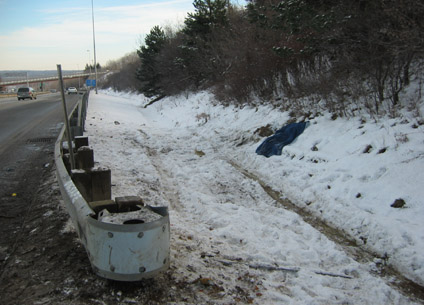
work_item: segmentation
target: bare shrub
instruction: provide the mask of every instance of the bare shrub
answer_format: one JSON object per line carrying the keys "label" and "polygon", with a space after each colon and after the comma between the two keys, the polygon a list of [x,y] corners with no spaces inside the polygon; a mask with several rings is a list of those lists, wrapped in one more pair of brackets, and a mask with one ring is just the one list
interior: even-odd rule
{"label": "bare shrub", "polygon": [[126,55],[120,59],[108,62],[105,69],[111,70],[105,81],[102,85],[102,88],[111,88],[116,91],[138,91],[140,84],[136,77],[136,72],[140,64],[137,54],[134,52]]}
{"label": "bare shrub", "polygon": [[407,135],[403,133],[396,133],[395,136],[396,141],[399,143],[405,143],[409,142],[409,139]]}
{"label": "bare shrub", "polygon": [[196,121],[200,122],[203,125],[207,123],[210,119],[210,115],[205,113],[201,113],[201,114],[196,115]]}

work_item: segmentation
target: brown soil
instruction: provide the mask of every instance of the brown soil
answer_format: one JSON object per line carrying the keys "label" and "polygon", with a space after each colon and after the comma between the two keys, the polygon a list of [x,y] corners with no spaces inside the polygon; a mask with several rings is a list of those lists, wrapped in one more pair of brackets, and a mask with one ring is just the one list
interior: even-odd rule
{"label": "brown soil", "polygon": [[19,168],[27,167],[32,169],[25,171],[7,168],[2,171],[3,179],[8,181],[7,185],[3,185],[0,191],[0,303],[4,305],[13,304],[159,304],[180,302],[197,303],[193,288],[196,283],[178,283],[173,276],[173,266],[166,272],[154,279],[130,283],[110,281],[96,276],[92,271],[84,248],[70,225],[69,216],[62,201],[55,175],[54,165],[52,159],[52,144],[49,148],[43,160],[37,159],[25,161]]}

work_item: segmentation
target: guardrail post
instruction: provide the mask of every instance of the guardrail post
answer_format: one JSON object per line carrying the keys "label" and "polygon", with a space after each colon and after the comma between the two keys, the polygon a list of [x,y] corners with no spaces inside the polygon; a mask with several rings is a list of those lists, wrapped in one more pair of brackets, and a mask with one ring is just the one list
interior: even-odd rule
{"label": "guardrail post", "polygon": [[82,110],[83,100],[81,99],[78,104],[78,119],[77,126],[81,126],[82,128],[82,121],[83,119],[82,114]]}
{"label": "guardrail post", "polygon": [[85,122],[87,111],[88,103],[89,91],[88,91],[83,95],[82,104],[82,109],[81,118],[82,116],[81,126],[84,132],[85,130]]}
{"label": "guardrail post", "polygon": [[81,194],[87,202],[109,200],[111,199],[111,170],[106,168],[93,168],[89,170],[82,170],[78,169],[72,170],[72,179],[75,185]]}
{"label": "guardrail post", "polygon": [[75,149],[77,150],[81,147],[85,146],[89,146],[89,141],[87,136],[78,136],[74,138]]}
{"label": "guardrail post", "polygon": [[107,200],[111,199],[111,170],[106,168],[98,168],[91,171],[92,184],[91,182],[92,188],[92,201]]}
{"label": "guardrail post", "polygon": [[94,150],[87,146],[83,146],[79,148],[78,148],[76,156],[76,168],[81,169],[90,169],[90,168],[94,167]]}
{"label": "guardrail post", "polygon": [[92,195],[91,179],[91,175],[87,172],[83,170],[73,170],[71,171],[72,175],[72,180],[74,183],[76,187],[81,194],[84,199],[88,202],[91,201]]}

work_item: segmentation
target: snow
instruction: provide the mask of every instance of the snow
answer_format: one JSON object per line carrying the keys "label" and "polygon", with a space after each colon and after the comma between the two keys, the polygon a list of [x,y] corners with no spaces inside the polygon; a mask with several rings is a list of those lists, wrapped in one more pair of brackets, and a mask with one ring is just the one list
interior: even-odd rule
{"label": "snow", "polygon": [[105,209],[99,212],[98,220],[102,222],[108,223],[123,224],[128,221],[136,221],[136,223],[146,223],[153,222],[160,219],[162,216],[154,212],[149,208],[144,206],[139,206],[137,210],[124,213],[110,213]]}
{"label": "snow", "polygon": [[[270,123],[274,130],[283,126],[290,118],[288,114],[265,106],[237,108],[219,106],[209,92],[166,98],[146,108],[148,99],[140,95],[103,90],[90,95],[86,129],[98,163],[112,170],[112,196],[141,196],[147,205],[169,207],[171,226],[171,268],[177,281],[199,284],[199,297],[205,302],[243,302],[261,304],[411,304],[409,300],[376,274],[378,264],[385,261],[417,283],[424,284],[424,231],[423,227],[424,169],[424,128],[411,113],[406,112],[399,119],[382,118],[378,120],[351,118],[332,119],[330,114],[310,119],[310,125],[291,145],[284,147],[282,156],[265,157],[256,155],[255,150],[264,139],[255,134],[255,130]],[[261,183],[291,202],[341,231],[384,259],[363,262],[346,253],[345,249],[303,220],[301,216],[285,208],[265,190]],[[404,208],[390,207],[397,198],[407,202]]]}

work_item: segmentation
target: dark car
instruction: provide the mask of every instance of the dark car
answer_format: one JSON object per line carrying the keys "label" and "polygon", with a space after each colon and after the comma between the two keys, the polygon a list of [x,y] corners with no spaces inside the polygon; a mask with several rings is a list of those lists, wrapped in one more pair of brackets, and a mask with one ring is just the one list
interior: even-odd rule
{"label": "dark car", "polygon": [[30,87],[21,87],[23,88],[19,88],[17,92],[17,96],[18,100],[23,100],[27,98],[33,100],[31,99],[36,99],[36,93],[34,89]]}

